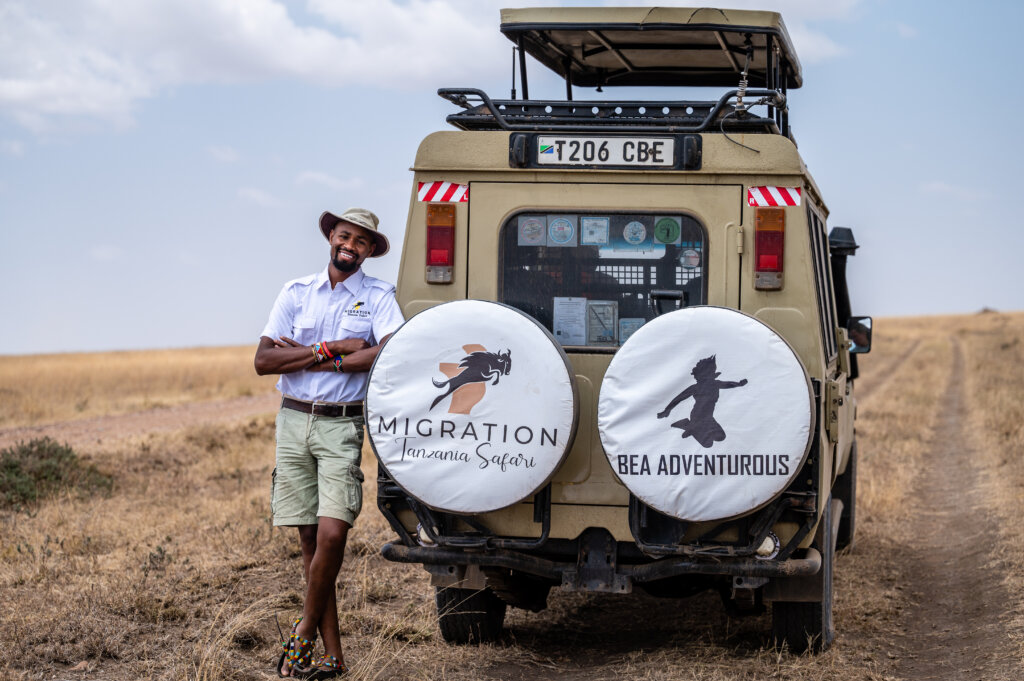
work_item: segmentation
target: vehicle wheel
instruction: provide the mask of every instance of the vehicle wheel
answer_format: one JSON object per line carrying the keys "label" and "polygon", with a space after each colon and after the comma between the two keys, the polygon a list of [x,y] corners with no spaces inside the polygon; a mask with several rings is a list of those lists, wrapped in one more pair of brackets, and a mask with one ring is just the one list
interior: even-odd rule
{"label": "vehicle wheel", "polygon": [[837,551],[854,545],[855,538],[856,486],[857,458],[857,444],[855,440],[851,446],[850,458],[846,470],[842,475],[838,476],[833,491],[833,496],[843,502],[843,509],[841,514],[836,542]]}
{"label": "vehicle wheel", "polygon": [[786,643],[792,652],[801,653],[809,650],[816,653],[826,650],[834,639],[834,632],[832,612],[833,598],[833,568],[835,548],[832,536],[832,506],[830,497],[827,501],[813,546],[821,552],[822,558],[820,589],[821,600],[814,602],[793,602],[777,601],[772,604],[772,622],[773,638],[776,645]]}
{"label": "vehicle wheel", "polygon": [[477,590],[446,587],[436,587],[436,601],[439,627],[445,642],[460,644],[496,641],[500,637],[506,610],[506,603],[498,598],[490,589]]}

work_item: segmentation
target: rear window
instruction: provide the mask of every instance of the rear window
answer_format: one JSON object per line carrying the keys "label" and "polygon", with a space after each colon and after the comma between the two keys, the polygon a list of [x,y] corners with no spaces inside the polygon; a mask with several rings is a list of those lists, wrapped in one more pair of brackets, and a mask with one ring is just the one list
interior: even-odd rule
{"label": "rear window", "polygon": [[692,217],[677,213],[565,213],[520,213],[512,216],[501,228],[499,300],[530,315],[548,329],[563,346],[579,349],[613,351],[643,324],[662,312],[706,302],[706,236],[703,227]]}

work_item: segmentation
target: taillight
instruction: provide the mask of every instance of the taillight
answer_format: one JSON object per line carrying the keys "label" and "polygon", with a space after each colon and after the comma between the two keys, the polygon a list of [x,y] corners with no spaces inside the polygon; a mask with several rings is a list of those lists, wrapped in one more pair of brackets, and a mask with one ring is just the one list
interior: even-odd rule
{"label": "taillight", "polygon": [[754,286],[756,290],[778,290],[783,287],[785,220],[785,209],[780,207],[757,207],[755,214],[754,275]]}
{"label": "taillight", "polygon": [[431,203],[426,206],[426,283],[439,284],[451,283],[454,261],[455,231],[455,205],[450,203]]}

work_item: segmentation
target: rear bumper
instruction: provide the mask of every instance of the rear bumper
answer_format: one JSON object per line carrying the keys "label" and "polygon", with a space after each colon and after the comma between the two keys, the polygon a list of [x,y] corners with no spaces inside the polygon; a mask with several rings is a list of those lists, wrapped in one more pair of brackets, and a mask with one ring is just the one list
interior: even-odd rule
{"label": "rear bumper", "polygon": [[[791,558],[781,561],[744,558],[711,560],[695,560],[690,558],[668,557],[641,564],[619,564],[614,566],[615,576],[624,582],[649,582],[684,575],[721,575],[755,577],[792,577],[816,575],[821,567],[821,555],[815,548],[808,548],[804,558]],[[441,547],[407,546],[388,542],[382,549],[382,555],[390,561],[431,565],[452,565],[508,568],[563,583],[575,581],[579,566],[577,562],[558,561],[513,551],[499,549],[482,552],[469,552]]]}

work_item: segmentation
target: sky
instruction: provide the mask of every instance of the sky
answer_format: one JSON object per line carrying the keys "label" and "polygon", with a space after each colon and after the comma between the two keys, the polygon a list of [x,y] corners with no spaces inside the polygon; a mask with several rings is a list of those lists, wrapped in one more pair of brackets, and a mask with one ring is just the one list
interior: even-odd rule
{"label": "sky", "polygon": [[[438,87],[477,87],[504,98],[510,90],[511,43],[498,32],[499,9],[512,3],[470,0],[0,0],[0,354],[13,354],[254,344],[284,281],[323,269],[328,251],[316,225],[320,212],[362,205],[378,213],[393,252],[364,265],[370,275],[396,280],[417,146],[426,133],[450,128],[443,119],[456,108],[435,95]],[[849,266],[853,313],[881,317],[1024,309],[1024,287],[1018,275],[1024,240],[1014,197],[1019,195],[1022,143],[1019,28],[1024,22],[1024,3],[981,0],[971,4],[906,0],[764,1],[727,0],[723,6],[781,11],[803,66],[804,87],[790,92],[790,119],[799,148],[829,207],[829,226],[851,226],[861,247]],[[531,97],[563,97],[564,86],[534,62],[529,72]],[[523,6],[603,4],[533,1]],[[648,5],[619,0],[608,5]]]}

